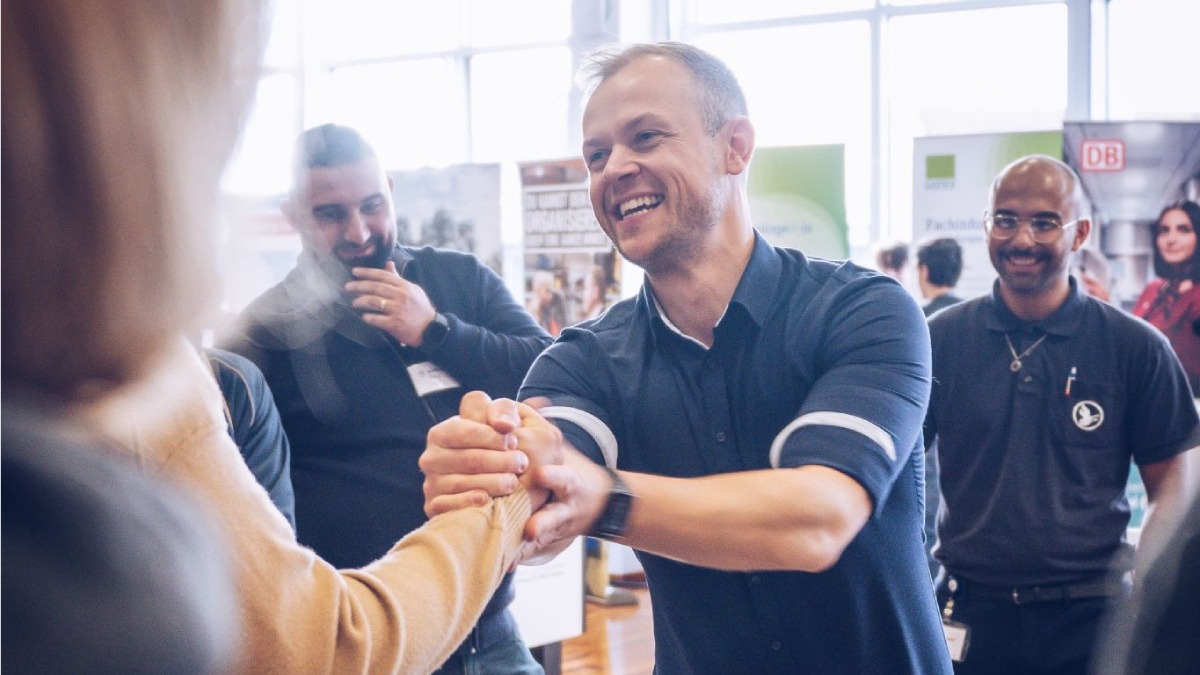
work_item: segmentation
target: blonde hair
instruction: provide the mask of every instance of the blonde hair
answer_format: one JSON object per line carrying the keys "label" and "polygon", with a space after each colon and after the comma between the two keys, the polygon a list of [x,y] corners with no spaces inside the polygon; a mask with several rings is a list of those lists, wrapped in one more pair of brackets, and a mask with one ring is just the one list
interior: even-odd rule
{"label": "blonde hair", "polygon": [[92,397],[139,374],[166,343],[191,326],[216,297],[213,215],[220,172],[235,142],[257,78],[267,12],[259,0],[155,0],[149,3],[114,0],[5,0],[2,9],[3,302],[3,380],[71,399]]}

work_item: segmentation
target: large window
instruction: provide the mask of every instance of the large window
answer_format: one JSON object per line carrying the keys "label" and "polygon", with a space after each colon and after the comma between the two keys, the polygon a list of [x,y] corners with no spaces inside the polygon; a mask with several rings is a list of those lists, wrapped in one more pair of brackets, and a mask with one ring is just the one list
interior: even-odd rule
{"label": "large window", "polygon": [[826,142],[845,142],[847,210],[852,251],[865,259],[868,242],[911,237],[912,142],[918,136],[1055,129],[1066,119],[1200,119],[1200,89],[1193,84],[1197,77],[1194,33],[1200,22],[1200,3],[1190,0],[738,0],[678,0],[670,3],[672,37],[707,47],[727,59],[745,83],[761,145]]}
{"label": "large window", "polygon": [[312,121],[331,121],[357,128],[373,144],[384,166],[389,169],[467,162],[469,158],[469,139],[465,127],[468,97],[462,81],[461,64],[454,58],[423,58],[335,68],[331,73],[324,119]]}
{"label": "large window", "polygon": [[[756,131],[756,142],[760,147],[821,144],[842,144],[846,145],[847,197],[848,219],[853,222],[868,223],[870,216],[870,27],[866,21],[856,20],[816,25],[800,25],[766,29],[717,32],[698,35],[693,42],[723,59],[738,77],[745,92]],[[832,63],[839,64],[835,69],[826,66]]]}
{"label": "large window", "polygon": [[888,19],[884,85],[888,124],[881,139],[888,156],[886,225],[879,229],[886,237],[906,240],[911,238],[913,139],[922,136],[1005,131],[1053,130],[1060,127],[1067,110],[1067,9],[1062,3],[895,16]]}
{"label": "large window", "polygon": [[573,89],[572,66],[579,53],[599,41],[620,39],[680,39],[714,51],[731,65],[745,86],[761,146],[830,143],[845,144],[847,208],[852,250],[862,256],[872,241],[910,236],[912,139],[918,136],[1058,128],[1063,119],[1200,119],[1200,102],[1193,32],[1200,23],[1200,2],[1188,0],[681,0],[277,0],[267,66],[242,144],[223,182],[229,193],[272,195],[285,187],[291,141],[301,128],[332,120],[359,127],[371,137],[389,168],[573,156],[578,152],[578,93]]}
{"label": "large window", "polygon": [[568,146],[572,53],[567,44],[572,31],[571,2],[557,0],[349,0],[333,3],[322,0],[277,0],[265,74],[239,150],[224,179],[227,192],[245,194],[272,194],[285,189],[292,141],[302,128],[331,121],[359,128],[375,146],[386,168],[399,169],[460,163],[546,158],[574,154],[575,149]]}
{"label": "large window", "polygon": [[519,248],[522,225],[514,161],[553,158],[578,154],[570,120],[578,109],[572,82],[572,1],[553,0],[277,0],[263,72],[240,144],[222,180],[223,269],[226,279],[225,307],[235,312],[290,269],[301,244],[279,214],[279,199],[289,184],[293,141],[302,129],[328,122],[351,125],[365,134],[388,171],[476,162],[502,162],[501,236],[505,259],[504,276],[517,295],[522,283]]}
{"label": "large window", "polygon": [[1157,120],[1194,120],[1200,117],[1200,61],[1197,54],[1197,32],[1200,28],[1200,3],[1193,0],[1110,0],[1102,37],[1107,37],[1107,44],[1097,59],[1102,82],[1107,84],[1100,106],[1107,106],[1107,114],[1101,109],[1096,112],[1112,120],[1152,119]]}
{"label": "large window", "polygon": [[733,3],[716,0],[684,0],[675,13],[675,29],[682,39],[706,47],[726,59],[743,80],[762,145],[833,142],[845,144],[847,215],[852,252],[861,259],[875,240],[910,238],[912,138],[924,135],[1056,128],[1066,114],[1068,98],[1068,10],[1066,1],[924,0],[825,0],[799,3],[776,0],[749,0]]}
{"label": "large window", "polygon": [[473,161],[496,161],[510,159],[536,159],[578,154],[578,148],[565,145],[571,136],[568,129],[569,99],[572,86],[572,53],[566,46],[478,54],[472,59],[470,80],[472,153]]}
{"label": "large window", "polygon": [[303,51],[300,39],[300,16],[296,2],[282,0],[274,5],[274,16],[264,58],[264,71],[257,88],[255,102],[246,121],[238,146],[222,180],[222,189],[228,193],[246,195],[276,194],[286,188],[287,178],[287,165],[294,139],[301,129],[303,114],[301,103],[301,59]]}
{"label": "large window", "polygon": [[875,0],[767,0],[740,0],[733,2],[726,0],[692,0],[683,3],[688,9],[687,19],[690,24],[699,25],[770,20],[775,20],[784,17],[829,14],[830,13],[873,8]]}

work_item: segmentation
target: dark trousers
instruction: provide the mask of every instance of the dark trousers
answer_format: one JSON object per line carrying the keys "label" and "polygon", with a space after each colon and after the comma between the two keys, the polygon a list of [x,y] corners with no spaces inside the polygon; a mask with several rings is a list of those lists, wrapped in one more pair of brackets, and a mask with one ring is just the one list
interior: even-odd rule
{"label": "dark trousers", "polygon": [[[1018,604],[1012,600],[972,593],[970,584],[960,583],[953,597],[951,620],[969,627],[969,643],[964,660],[953,664],[956,675],[1086,675],[1102,620],[1114,599],[1110,597],[1075,598]],[[938,586],[938,606],[945,607],[950,595],[945,578]]]}

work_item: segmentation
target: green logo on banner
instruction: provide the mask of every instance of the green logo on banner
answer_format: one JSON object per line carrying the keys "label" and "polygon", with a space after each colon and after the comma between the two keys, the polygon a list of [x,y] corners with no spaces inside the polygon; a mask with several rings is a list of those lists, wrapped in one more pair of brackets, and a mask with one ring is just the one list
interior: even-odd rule
{"label": "green logo on banner", "polygon": [[926,180],[953,180],[955,177],[955,155],[931,155],[926,157],[926,167],[925,165]]}

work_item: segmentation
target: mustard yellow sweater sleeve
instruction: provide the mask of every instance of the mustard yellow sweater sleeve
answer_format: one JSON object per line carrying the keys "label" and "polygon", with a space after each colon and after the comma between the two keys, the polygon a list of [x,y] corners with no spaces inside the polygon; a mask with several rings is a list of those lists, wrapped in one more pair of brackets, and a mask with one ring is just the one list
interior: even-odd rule
{"label": "mustard yellow sweater sleeve", "polygon": [[209,509],[226,534],[240,596],[243,642],[242,673],[424,673],[436,669],[466,637],[515,556],[530,509],[529,497],[523,490],[478,508],[460,510],[434,518],[362,570],[337,570],[297,543],[288,524],[255,481],[225,429],[220,392],[194,352],[183,344],[143,382],[81,412],[137,458],[147,470],[164,474],[194,493]]}

